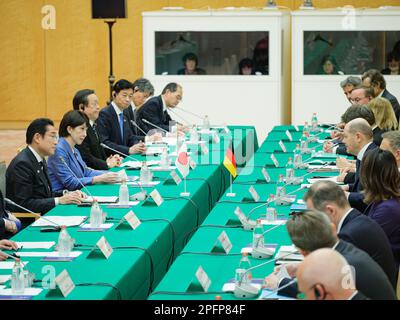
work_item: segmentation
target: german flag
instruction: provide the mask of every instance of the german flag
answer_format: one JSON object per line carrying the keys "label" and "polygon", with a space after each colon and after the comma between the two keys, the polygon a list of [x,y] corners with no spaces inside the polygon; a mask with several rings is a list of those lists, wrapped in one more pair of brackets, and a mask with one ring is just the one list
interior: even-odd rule
{"label": "german flag", "polygon": [[228,148],[224,159],[223,164],[230,173],[234,179],[237,175],[236,166],[236,163],[234,155],[231,149],[232,148]]}

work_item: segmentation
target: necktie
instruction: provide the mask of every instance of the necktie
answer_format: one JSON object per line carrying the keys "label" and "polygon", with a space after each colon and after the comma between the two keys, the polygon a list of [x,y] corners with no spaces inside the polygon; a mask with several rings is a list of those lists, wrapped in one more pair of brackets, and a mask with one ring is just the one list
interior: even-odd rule
{"label": "necktie", "polygon": [[51,194],[51,191],[52,193],[50,178],[49,180],[47,165],[45,160],[43,158],[43,160],[39,162],[42,171],[48,184],[48,188]]}
{"label": "necktie", "polygon": [[99,139],[97,131],[97,126],[94,122],[92,128],[97,138],[98,141]]}
{"label": "necktie", "polygon": [[120,126],[121,138],[123,142],[123,137],[124,139],[123,134],[123,113],[120,113],[119,116],[119,120]]}

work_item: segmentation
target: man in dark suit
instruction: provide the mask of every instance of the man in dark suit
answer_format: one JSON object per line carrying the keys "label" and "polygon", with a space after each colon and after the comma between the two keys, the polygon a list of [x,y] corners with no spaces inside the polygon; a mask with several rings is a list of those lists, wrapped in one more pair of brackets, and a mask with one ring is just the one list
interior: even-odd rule
{"label": "man in dark suit", "polygon": [[[325,213],[313,210],[307,210],[309,211],[296,213],[286,222],[286,228],[293,243],[305,257],[312,252],[318,249],[325,248],[330,248],[336,250],[345,258],[355,275],[355,281],[357,288],[366,296],[371,299],[378,300],[396,300],[396,295],[392,285],[382,269],[368,254],[349,243],[339,239],[336,234],[336,230]],[[278,294],[294,297],[298,294],[298,286],[294,283],[284,288],[292,279],[285,277],[279,277],[278,268],[264,280],[270,289],[283,288],[278,291]],[[286,265],[289,276],[294,277],[298,269],[298,264]]]}
{"label": "man in dark suit", "polygon": [[344,134],[343,141],[346,146],[347,152],[357,157],[356,164],[356,168],[354,180],[354,183],[348,184],[342,187],[348,197],[349,202],[352,207],[357,209],[361,212],[363,212],[367,206],[363,201],[363,196],[360,192],[362,189],[359,179],[359,173],[361,164],[364,157],[367,152],[378,147],[373,142],[373,137],[372,128],[365,119],[357,118],[347,123],[344,129]]}
{"label": "man in dark suit", "polygon": [[380,145],[380,149],[384,150],[389,151],[392,153],[396,160],[397,165],[400,169],[400,131],[396,130],[397,131],[391,131],[385,132],[382,136],[382,141]]}
{"label": "man in dark suit", "polygon": [[400,106],[398,101],[396,97],[391,94],[386,88],[386,82],[382,74],[378,70],[374,69],[369,69],[371,70],[366,71],[362,76],[363,85],[373,88],[375,94],[375,98],[380,96],[389,100],[393,108],[395,114],[398,121],[400,120]]}
{"label": "man in dark suit", "polygon": [[[306,300],[365,300],[369,299],[364,294],[357,290],[355,280],[350,267],[345,258],[339,253],[332,249],[325,248],[316,250],[309,254],[299,266],[297,272],[298,288],[305,296]],[[344,278],[346,278],[347,285],[343,286]]]}
{"label": "man in dark suit", "polygon": [[106,154],[103,148],[100,144],[99,136],[97,130],[97,124],[96,122],[99,116],[100,109],[98,99],[94,91],[89,89],[78,90],[73,99],[73,106],[74,110],[78,110],[84,112],[88,118],[87,127],[87,135],[82,144],[76,146],[80,153],[84,161],[88,167],[99,170],[107,170],[110,168],[115,167],[120,165],[122,161],[122,157],[119,154],[111,155],[107,158]]}
{"label": "man in dark suit", "polygon": [[123,111],[130,106],[130,103],[133,96],[133,92],[132,83],[126,80],[122,79],[114,84],[112,95],[113,95],[113,100],[111,104],[101,110],[97,123],[101,142],[110,148],[106,150],[107,155],[118,152],[123,156],[133,154],[140,154],[146,151],[146,148],[142,137],[134,135],[128,122],[128,120],[124,114]]}
{"label": "man in dark suit", "polygon": [[336,183],[329,181],[321,181],[312,185],[304,196],[304,201],[306,202],[309,209],[315,209],[325,213],[330,219],[335,226],[339,238],[352,244],[358,248],[366,252],[380,266],[387,276],[394,289],[396,289],[398,272],[389,241],[386,235],[380,226],[376,222],[357,210],[351,208],[342,189]]}
{"label": "man in dark suit", "polygon": [[[143,129],[143,124],[140,120],[138,116],[138,110],[141,108],[148,98],[154,95],[154,87],[148,79],[142,78],[138,78],[140,79],[135,80],[133,84],[133,94],[130,106],[123,111],[125,116],[128,120],[131,127],[133,133],[138,136],[145,136],[146,134]],[[131,122],[133,121],[136,125]]]}
{"label": "man in dark suit", "polygon": [[[83,196],[82,192],[78,191],[70,192],[62,196],[58,197],[53,193],[47,169],[47,164],[45,158],[54,154],[58,139],[58,134],[53,122],[49,119],[43,118],[34,120],[28,127],[26,134],[26,142],[28,146],[19,153],[11,162],[6,171],[6,196],[17,204],[37,213],[45,213],[59,204],[80,204]],[[10,206],[9,210],[16,212],[24,211],[17,207]]]}
{"label": "man in dark suit", "polygon": [[[179,103],[182,99],[183,94],[182,87],[176,83],[169,83],[164,88],[161,95],[154,97],[150,99],[139,109],[138,114],[138,118],[143,127],[144,131],[147,132],[152,129],[155,129],[155,127],[145,122],[147,121],[167,131],[171,130],[170,129],[170,124],[175,124],[168,112],[168,108],[175,108]],[[177,129],[184,132],[187,128],[181,125],[177,124]]]}

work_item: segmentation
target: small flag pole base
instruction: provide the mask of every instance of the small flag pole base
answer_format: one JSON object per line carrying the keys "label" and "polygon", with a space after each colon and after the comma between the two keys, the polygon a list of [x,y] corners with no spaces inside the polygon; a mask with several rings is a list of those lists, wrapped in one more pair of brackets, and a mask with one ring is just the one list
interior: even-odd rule
{"label": "small flag pole base", "polygon": [[179,194],[181,195],[179,196],[186,197],[190,196],[190,192],[183,192]]}
{"label": "small flag pole base", "polygon": [[236,193],[229,192],[231,193],[227,193],[226,196],[227,197],[236,197]]}

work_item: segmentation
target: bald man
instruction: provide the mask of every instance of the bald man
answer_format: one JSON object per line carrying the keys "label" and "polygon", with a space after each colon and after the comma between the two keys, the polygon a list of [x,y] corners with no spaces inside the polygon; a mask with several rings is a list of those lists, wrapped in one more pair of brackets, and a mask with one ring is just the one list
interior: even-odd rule
{"label": "bald man", "polygon": [[360,192],[362,189],[359,179],[360,166],[367,152],[377,148],[378,146],[373,143],[373,135],[372,128],[366,120],[361,118],[357,118],[348,122],[345,127],[344,130],[343,142],[345,143],[347,152],[357,157],[356,164],[356,170],[354,179],[354,183],[343,186],[343,190],[346,191],[346,195],[348,198],[350,205],[361,212],[364,212],[367,205],[363,202],[363,196]]}
{"label": "bald man", "polygon": [[334,250],[329,248],[323,248],[310,253],[299,266],[297,272],[298,288],[305,296],[307,300],[366,300],[369,299],[356,289],[354,271],[341,254]]}

